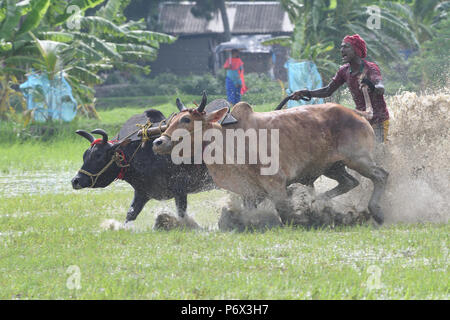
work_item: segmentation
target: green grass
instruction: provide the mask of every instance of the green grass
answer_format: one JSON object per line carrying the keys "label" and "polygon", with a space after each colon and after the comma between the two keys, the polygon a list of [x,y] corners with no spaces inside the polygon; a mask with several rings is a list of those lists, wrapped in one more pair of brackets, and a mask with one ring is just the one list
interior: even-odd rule
{"label": "green grass", "polygon": [[[188,196],[188,211],[206,230],[201,232],[181,231],[162,232],[151,230],[156,215],[164,211],[176,212],[173,201],[150,201],[136,221],[134,230],[104,230],[100,225],[107,219],[123,221],[133,195],[132,188],[120,181],[103,190],[71,191],[68,177],[63,189],[47,194],[36,194],[28,191],[50,182],[35,177],[24,183],[23,177],[50,170],[57,176],[60,172],[75,172],[81,164],[83,151],[89,146],[86,140],[73,133],[78,128],[89,130],[99,127],[106,128],[112,137],[129,116],[141,112],[147,108],[133,107],[100,110],[101,121],[80,119],[73,123],[62,125],[55,124],[53,133],[45,138],[17,137],[11,123],[0,123],[0,187],[5,187],[0,194],[0,299],[221,299],[449,299],[448,252],[450,231],[448,224],[420,224],[384,226],[378,229],[368,226],[337,229],[309,230],[285,228],[261,233],[224,233],[217,230],[217,223],[226,195],[225,191],[216,190]],[[69,266],[77,266],[80,271],[81,289],[68,289],[67,284],[74,276]],[[176,109],[171,103],[162,103],[155,106],[167,115]],[[8,194],[7,187],[15,185],[20,194]],[[259,111],[270,110],[273,106],[269,104],[255,107]]]}
{"label": "green grass", "polygon": [[[32,170],[43,170],[58,167],[64,170],[80,165],[82,155],[88,144],[86,140],[75,134],[76,130],[81,129],[89,132],[97,128],[103,128],[112,139],[118,132],[125,121],[133,115],[141,113],[151,107],[161,111],[167,117],[178,110],[173,102],[164,102],[158,104],[141,107],[134,106],[130,107],[103,109],[98,110],[100,119],[77,118],[70,123],[35,124],[24,128],[17,124],[10,122],[0,122],[0,173],[21,172]],[[272,103],[254,106],[255,111],[271,111],[274,107]],[[187,106],[192,107],[193,103],[187,103],[196,99],[192,96],[181,96]]]}
{"label": "green grass", "polygon": [[[380,229],[361,227],[332,230],[279,229],[261,233],[224,233],[217,231],[192,232],[186,231],[158,232],[150,230],[156,213],[162,205],[156,201],[151,201],[136,222],[136,232],[101,230],[100,223],[107,218],[122,220],[132,194],[126,191],[120,192],[109,190],[95,195],[85,192],[63,195],[25,196],[4,199],[0,204],[0,299],[57,299],[61,298],[94,299],[443,299],[449,299],[448,264],[448,239],[449,229],[447,225],[405,225],[387,226]],[[205,201],[212,201],[225,195],[220,190],[189,196],[190,210],[201,224],[211,227],[217,220],[219,209],[217,205],[204,205]],[[79,267],[81,290],[69,289],[66,285],[72,273],[67,270],[72,265]],[[376,276],[373,270],[380,270],[379,289],[370,289],[371,278]]]}

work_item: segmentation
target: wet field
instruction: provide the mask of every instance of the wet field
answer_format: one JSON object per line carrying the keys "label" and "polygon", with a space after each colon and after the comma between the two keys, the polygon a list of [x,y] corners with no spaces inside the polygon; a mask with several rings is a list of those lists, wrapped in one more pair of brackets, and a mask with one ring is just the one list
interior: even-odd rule
{"label": "wet field", "polygon": [[[17,197],[21,195],[65,194],[71,194],[79,191],[73,189],[71,185],[71,179],[76,174],[76,170],[72,171],[65,171],[57,172],[49,170],[44,171],[21,172],[15,173],[0,173],[0,198],[6,198]],[[129,188],[128,184],[121,181],[117,181],[111,187],[115,190],[124,190]],[[88,192],[95,193],[101,193],[103,189],[92,189]]]}
{"label": "wet field", "polygon": [[[136,220],[134,228],[113,230],[103,227],[105,221],[112,220],[122,223],[133,196],[133,189],[126,183],[118,180],[105,189],[72,190],[70,181],[78,169],[75,165],[53,165],[56,169],[9,171],[0,175],[0,299],[450,299],[448,275],[450,238],[449,215],[449,144],[448,119],[447,96],[421,97],[405,94],[395,98],[392,116],[392,137],[385,165],[390,175],[383,205],[388,223],[379,228],[369,224],[341,227],[329,226],[315,229],[277,228],[263,232],[222,232],[216,227],[223,207],[230,204],[229,195],[225,191],[217,190],[190,195],[188,199],[188,212],[204,229],[200,231],[176,230],[155,232],[153,225],[157,215],[163,213],[176,214],[174,201],[150,201]],[[366,179],[357,176],[362,185],[345,195],[332,201],[334,208],[365,208],[372,187]],[[333,187],[334,181],[322,179],[316,185],[318,193]],[[305,194],[300,187],[296,194],[300,203]],[[28,151],[25,143],[23,154],[37,154]]]}

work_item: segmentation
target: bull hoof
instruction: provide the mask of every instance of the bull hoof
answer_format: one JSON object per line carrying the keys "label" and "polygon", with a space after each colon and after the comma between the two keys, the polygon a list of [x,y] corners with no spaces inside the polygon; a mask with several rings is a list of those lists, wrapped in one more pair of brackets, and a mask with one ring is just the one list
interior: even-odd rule
{"label": "bull hoof", "polygon": [[379,224],[377,225],[382,225],[384,222],[384,218],[382,214],[380,215],[375,215],[377,214],[373,215],[372,214],[373,219]]}
{"label": "bull hoof", "polygon": [[127,220],[123,223],[122,227],[123,229],[128,230],[134,230],[134,220]]}
{"label": "bull hoof", "polygon": [[372,217],[378,225],[382,225],[384,222],[384,216],[382,212],[380,207],[378,206],[373,206],[369,208],[370,212],[372,216]]}
{"label": "bull hoof", "polygon": [[196,222],[192,219],[186,216],[180,219],[171,215],[166,213],[161,213],[163,214],[158,215],[155,221],[154,230],[161,230],[168,231],[176,229],[181,229],[196,230],[200,228]]}

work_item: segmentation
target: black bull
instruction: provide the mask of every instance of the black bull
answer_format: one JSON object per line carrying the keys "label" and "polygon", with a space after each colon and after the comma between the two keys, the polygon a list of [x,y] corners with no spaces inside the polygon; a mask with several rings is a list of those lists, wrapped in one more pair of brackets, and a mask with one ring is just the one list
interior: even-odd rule
{"label": "black bull", "polygon": [[131,135],[128,140],[120,141],[138,129],[135,124],[146,124],[147,118],[153,123],[158,123],[166,118],[160,111],[150,109],[142,114],[133,116],[124,124],[116,138],[112,141],[108,141],[108,135],[101,129],[94,130],[93,133],[102,135],[102,139],[95,140],[91,134],[78,129],[77,133],[87,139],[92,144],[84,153],[83,158],[84,164],[72,180],[73,189],[80,189],[89,187],[96,188],[102,188],[106,187],[118,178],[122,179],[131,185],[135,190],[134,197],[126,216],[126,223],[135,220],[145,205],[150,199],[163,200],[174,198],[176,204],[178,216],[183,219],[186,215],[187,203],[187,194],[214,189],[214,184],[204,164],[183,164],[177,165],[173,164],[170,155],[156,155],[152,149],[153,138],[141,147],[141,139],[135,134]]}

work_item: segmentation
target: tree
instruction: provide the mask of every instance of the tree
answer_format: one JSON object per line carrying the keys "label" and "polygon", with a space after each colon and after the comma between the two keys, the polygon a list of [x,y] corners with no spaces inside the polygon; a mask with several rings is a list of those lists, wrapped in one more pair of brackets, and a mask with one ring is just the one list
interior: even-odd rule
{"label": "tree", "polygon": [[[33,49],[37,49],[34,41],[29,32],[35,29],[43,23],[50,8],[50,0],[27,0],[19,2],[12,0],[0,1],[0,62],[2,65],[0,72],[0,118],[6,119],[8,112],[14,113],[15,111],[10,102],[11,98],[20,96],[22,95],[11,87],[18,84],[23,78],[28,69],[34,64],[39,64],[40,62]],[[80,11],[85,10],[102,2],[104,0],[78,0],[73,2],[77,4]],[[62,1],[55,1],[55,8]],[[61,23],[66,21],[69,16],[65,19],[60,18]]]}
{"label": "tree", "polygon": [[148,30],[158,30],[159,5],[166,0],[151,0],[153,1],[145,0],[131,0],[130,4],[124,9],[124,14],[128,20],[132,20],[136,21],[142,19],[144,19],[147,25]]}
{"label": "tree", "polygon": [[409,4],[396,1],[384,1],[381,5],[394,15],[401,18],[409,27],[411,29],[419,43],[432,39],[434,34],[432,27],[438,24],[443,19],[445,19],[446,13],[450,5],[450,1],[433,0],[421,1],[416,0]]}
{"label": "tree", "polygon": [[192,14],[197,17],[202,17],[208,20],[211,20],[216,12],[219,11],[221,15],[222,20],[224,29],[223,37],[224,37],[223,41],[231,41],[231,31],[229,23],[228,16],[226,11],[225,0],[195,0],[195,6],[191,10]]}
{"label": "tree", "polygon": [[[58,72],[64,72],[72,87],[74,96],[82,107],[93,103],[94,93],[93,85],[104,82],[98,73],[112,68],[147,73],[151,70],[146,66],[142,66],[143,61],[154,59],[161,42],[171,42],[176,39],[168,35],[145,30],[145,24],[142,20],[125,22],[121,11],[123,2],[119,0],[109,0],[97,11],[95,16],[84,16],[85,11],[90,8],[95,8],[105,0],[73,0],[68,2],[63,0],[54,1],[49,8],[50,1],[38,0],[24,1],[16,5],[15,0],[0,1],[0,58],[4,66],[0,72],[0,78],[2,86],[1,97],[15,92],[10,86],[18,82],[17,77],[23,77],[31,67],[40,72],[46,72],[51,78]],[[5,119],[8,108],[9,99],[2,99],[0,107],[0,115]],[[69,10],[73,4],[77,7],[74,13]]]}
{"label": "tree", "polygon": [[66,42],[69,46],[58,52],[67,67],[63,70],[67,73],[70,84],[75,88],[74,93],[77,99],[85,105],[91,104],[94,97],[93,85],[102,83],[103,79],[97,73],[111,69],[115,69],[147,74],[151,71],[148,66],[142,66],[142,62],[155,59],[161,42],[172,42],[176,39],[171,36],[146,30],[145,22],[141,21],[120,22],[125,20],[121,12],[123,2],[119,0],[109,0],[105,5],[96,11],[94,16],[79,16],[78,21],[80,25],[80,30],[71,30],[64,26],[62,31],[44,33],[40,35],[47,40]]}
{"label": "tree", "polygon": [[[329,65],[340,64],[340,57],[339,50],[341,42],[345,35],[358,33],[366,40],[369,50],[368,54],[372,60],[397,61],[401,59],[399,52],[400,46],[419,48],[419,42],[407,23],[393,13],[386,7],[381,7],[380,22],[380,29],[373,29],[367,22],[370,16],[367,8],[375,2],[368,0],[357,1],[353,0],[338,1],[334,0],[281,0],[295,26],[291,50],[291,55],[306,58],[304,52],[311,52],[310,60],[315,56],[326,60],[320,61]],[[319,62],[320,71],[325,78],[330,78],[336,70],[330,68],[322,69]],[[334,48],[330,51],[321,49],[327,49],[332,42]],[[317,50],[309,50],[318,45]],[[317,53],[318,48],[321,52]]]}
{"label": "tree", "polygon": [[448,83],[450,66],[450,18],[443,19],[433,27],[433,38],[422,43],[421,49],[418,55],[412,57],[409,61],[409,68],[410,78],[416,85],[420,85],[419,89],[428,88],[441,88],[449,84]]}

